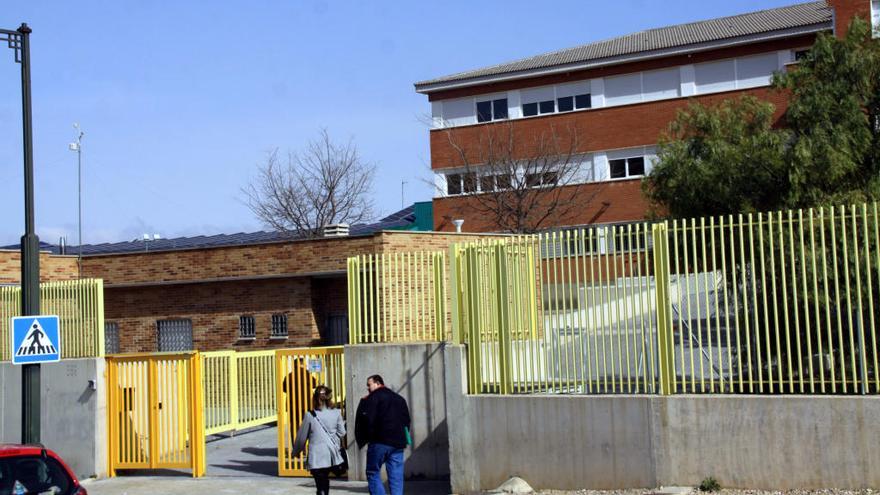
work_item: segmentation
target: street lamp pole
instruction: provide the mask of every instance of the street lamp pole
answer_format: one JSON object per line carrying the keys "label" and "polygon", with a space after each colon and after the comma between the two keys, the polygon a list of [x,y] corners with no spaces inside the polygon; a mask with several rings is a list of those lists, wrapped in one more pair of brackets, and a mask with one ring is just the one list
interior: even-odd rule
{"label": "street lamp pole", "polygon": [[[15,60],[21,67],[24,167],[25,233],[21,238],[21,308],[23,316],[40,315],[39,275],[39,240],[35,232],[34,221],[34,195],[32,127],[29,38],[32,30],[23,22],[16,31],[0,29],[0,41],[6,41],[9,48],[15,51]],[[27,364],[22,367],[22,443],[40,443],[40,364]]]}
{"label": "street lamp pole", "polygon": [[82,187],[81,170],[82,166],[81,145],[84,134],[78,123],[74,123],[74,127],[78,132],[76,142],[69,145],[69,149],[77,152],[78,162],[78,248],[78,274],[79,278],[82,278]]}

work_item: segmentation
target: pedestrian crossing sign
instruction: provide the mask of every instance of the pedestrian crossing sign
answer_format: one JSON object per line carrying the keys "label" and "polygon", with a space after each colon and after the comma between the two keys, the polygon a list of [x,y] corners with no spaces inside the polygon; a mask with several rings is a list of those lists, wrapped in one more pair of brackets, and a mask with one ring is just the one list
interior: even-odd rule
{"label": "pedestrian crossing sign", "polygon": [[12,337],[11,347],[13,364],[28,364],[60,361],[61,348],[59,316],[27,316],[25,317],[15,317],[11,319]]}

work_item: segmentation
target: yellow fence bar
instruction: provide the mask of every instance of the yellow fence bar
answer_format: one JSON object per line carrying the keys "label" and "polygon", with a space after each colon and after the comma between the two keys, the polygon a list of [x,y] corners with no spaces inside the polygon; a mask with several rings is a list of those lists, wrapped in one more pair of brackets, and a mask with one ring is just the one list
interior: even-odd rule
{"label": "yellow fence bar", "polygon": [[[70,281],[46,282],[40,284],[41,315],[59,315],[62,345],[62,359],[73,358],[103,357],[105,351],[103,305],[103,281],[99,279],[85,279]],[[0,361],[7,361],[11,359],[10,348],[9,322],[12,317],[21,316],[20,304],[21,294],[20,286],[0,287]]]}

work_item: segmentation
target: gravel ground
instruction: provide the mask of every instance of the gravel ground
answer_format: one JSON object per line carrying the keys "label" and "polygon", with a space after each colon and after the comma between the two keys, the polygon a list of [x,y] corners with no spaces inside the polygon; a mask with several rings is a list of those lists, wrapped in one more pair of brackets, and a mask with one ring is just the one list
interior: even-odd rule
{"label": "gravel ground", "polygon": [[[866,490],[839,490],[835,489],[813,490],[790,490],[784,491],[750,490],[724,489],[714,492],[701,492],[698,490],[694,490],[690,493],[694,495],[876,495],[880,494],[880,490],[864,489]],[[594,490],[560,491],[552,490],[535,492],[536,494],[545,495],[653,495],[662,491],[659,489],[636,489],[632,490],[622,490],[604,491]]]}

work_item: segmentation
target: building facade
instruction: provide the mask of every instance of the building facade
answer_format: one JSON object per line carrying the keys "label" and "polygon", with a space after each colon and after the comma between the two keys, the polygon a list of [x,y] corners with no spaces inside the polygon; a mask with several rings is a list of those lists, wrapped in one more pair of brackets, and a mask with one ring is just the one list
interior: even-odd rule
{"label": "building facade", "polygon": [[518,179],[543,194],[561,186],[572,191],[564,200],[581,204],[549,218],[548,227],[643,220],[648,207],[641,193],[641,179],[650,172],[657,153],[657,141],[679,110],[693,102],[709,105],[748,94],[774,103],[777,119],[786,112],[787,96],[770,88],[772,75],[792,64],[811,46],[820,32],[843,33],[854,16],[872,20],[875,28],[880,24],[880,0],[827,0],[650,30],[512,62],[415,83],[416,91],[428,96],[434,122],[430,132],[431,166],[435,174],[434,230],[454,230],[453,219],[463,219],[465,231],[497,231],[505,228],[479,208],[480,195],[497,194],[528,170],[498,172],[498,168],[488,165],[486,148],[504,140],[519,144],[508,151],[512,158],[527,161],[545,150],[531,143],[560,142],[574,162],[564,179],[548,173]]}

